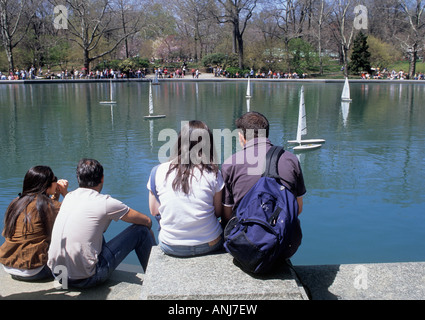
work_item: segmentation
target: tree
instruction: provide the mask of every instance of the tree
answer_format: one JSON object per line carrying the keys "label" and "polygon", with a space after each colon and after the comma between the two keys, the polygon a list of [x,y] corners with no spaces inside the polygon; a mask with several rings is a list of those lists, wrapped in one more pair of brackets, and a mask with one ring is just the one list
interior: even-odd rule
{"label": "tree", "polygon": [[369,35],[367,40],[369,47],[371,65],[382,69],[387,67],[392,64],[402,59],[402,53],[396,48],[391,44],[384,42],[376,37]]}
{"label": "tree", "polygon": [[310,69],[314,67],[318,60],[317,55],[310,43],[305,41],[300,38],[295,38],[290,40],[288,48],[289,48],[289,52],[292,59],[291,60],[290,70],[295,70],[299,74],[303,73]]}
{"label": "tree", "polygon": [[327,25],[327,21],[330,14],[331,10],[326,4],[326,0],[320,0],[318,3],[318,7],[314,13],[313,18],[315,21],[317,28],[312,28],[312,34],[316,36],[317,40],[318,55],[319,63],[319,74],[322,75],[323,73],[323,54],[322,56],[323,40],[324,40],[323,33],[324,26]]}
{"label": "tree", "polygon": [[353,14],[355,1],[351,0],[332,0],[331,4],[334,9],[331,15],[332,22],[331,23],[332,28],[334,37],[338,44],[342,63],[344,68],[344,76],[348,78],[348,53],[351,47],[355,28],[353,23],[354,19]]}
{"label": "tree", "polygon": [[219,9],[218,8],[219,12],[214,11],[212,13],[215,17],[219,23],[227,23],[231,24],[232,28],[232,37],[233,41],[232,43],[233,53],[238,53],[239,63],[239,68],[243,69],[244,55],[244,43],[243,36],[245,31],[247,27],[248,21],[252,18],[253,12],[257,5],[258,0],[217,0]]}
{"label": "tree", "polygon": [[[13,72],[15,67],[14,64],[13,50],[24,38],[30,24],[29,22],[34,15],[34,11],[30,9],[28,1],[22,0],[21,1],[15,0],[0,0],[0,28],[2,44],[5,50],[9,66],[9,71]],[[24,18],[26,21],[25,25],[21,22]]]}
{"label": "tree", "polygon": [[369,51],[369,47],[367,41],[367,37],[361,30],[354,40],[353,44],[353,48],[351,56],[350,67],[350,71],[357,73],[362,71],[371,72],[370,57],[371,55]]}
{"label": "tree", "polygon": [[[274,19],[277,27],[277,32],[276,36],[283,42],[284,50],[285,67],[291,72],[292,60],[291,62],[292,54],[290,50],[290,44],[293,39],[301,39],[306,36],[309,26],[311,22],[312,1],[308,0],[277,0],[274,6],[269,7],[269,12]],[[292,43],[298,42],[296,41]]]}
{"label": "tree", "polygon": [[211,0],[180,0],[178,1],[171,1],[171,7],[177,16],[177,27],[186,38],[193,39],[193,56],[195,60],[202,59],[205,51],[205,45],[206,41],[204,40],[207,36],[208,28],[208,24],[211,24],[211,19],[208,14],[208,9],[211,5]]}
{"label": "tree", "polygon": [[412,80],[416,72],[416,63],[418,56],[418,52],[424,43],[425,29],[425,18],[424,20],[425,1],[418,0],[414,1],[408,1],[402,0],[398,2],[404,15],[406,22],[406,28],[402,29],[397,36],[404,50],[407,54],[409,58],[409,76]]}
{"label": "tree", "polygon": [[[85,72],[89,72],[91,62],[112,52],[131,35],[137,32],[137,20],[130,25],[124,21],[126,16],[122,6],[122,0],[117,4],[110,0],[66,0],[65,5],[68,9],[70,13],[68,24],[69,28],[67,31],[73,36],[69,39],[75,43],[82,49]],[[101,43],[107,38],[107,43],[106,48],[101,48]]]}

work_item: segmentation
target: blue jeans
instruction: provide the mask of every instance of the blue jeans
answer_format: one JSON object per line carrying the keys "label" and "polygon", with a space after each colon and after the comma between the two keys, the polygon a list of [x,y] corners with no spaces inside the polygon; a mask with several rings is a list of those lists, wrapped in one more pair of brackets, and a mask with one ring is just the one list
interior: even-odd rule
{"label": "blue jeans", "polygon": [[213,241],[213,243],[207,243],[199,245],[190,246],[174,245],[169,245],[159,241],[159,246],[164,253],[168,255],[179,257],[189,257],[207,254],[218,250],[223,248],[223,239],[222,237],[217,241]]}
{"label": "blue jeans", "polygon": [[144,226],[133,224],[107,243],[104,241],[100,255],[98,257],[98,261],[96,265],[96,271],[94,275],[86,279],[78,280],[69,279],[68,282],[69,286],[83,288],[93,287],[102,283],[108,279],[112,273],[131,251],[135,250],[136,254],[143,269],[146,273],[147,266],[152,246],[156,244],[148,228]]}

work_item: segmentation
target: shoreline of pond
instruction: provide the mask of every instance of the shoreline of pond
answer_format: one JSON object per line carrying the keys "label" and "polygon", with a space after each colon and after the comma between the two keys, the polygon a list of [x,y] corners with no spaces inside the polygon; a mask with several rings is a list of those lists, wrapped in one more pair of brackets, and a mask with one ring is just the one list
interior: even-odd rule
{"label": "shoreline of pond", "polygon": [[[0,80],[0,84],[53,84],[76,83],[107,83],[112,81],[117,83],[128,82],[151,82],[153,79],[152,75],[144,78],[133,78],[111,79],[40,79],[18,80]],[[182,78],[163,78],[159,79],[159,83],[164,82],[246,82],[248,78],[232,78],[216,77],[212,74],[203,74],[198,78],[193,78],[189,76]],[[252,82],[278,82],[283,83],[288,82],[311,83],[344,83],[345,79],[318,79],[314,78],[294,79],[283,79],[261,78],[250,78]],[[349,79],[350,83],[396,83],[400,84],[405,83],[425,84],[425,80],[400,80],[396,79],[392,80],[388,79]]]}

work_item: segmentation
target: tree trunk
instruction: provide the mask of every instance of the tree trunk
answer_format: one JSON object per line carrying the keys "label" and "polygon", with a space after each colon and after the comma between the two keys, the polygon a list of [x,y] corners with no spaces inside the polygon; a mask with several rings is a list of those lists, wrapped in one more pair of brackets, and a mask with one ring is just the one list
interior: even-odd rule
{"label": "tree trunk", "polygon": [[91,59],[89,57],[89,52],[86,48],[84,51],[84,66],[85,70],[84,70],[86,75],[89,74],[90,70],[90,65]]}
{"label": "tree trunk", "polygon": [[348,48],[343,45],[342,46],[342,53],[344,72],[344,76],[347,77],[348,77]]}
{"label": "tree trunk", "polygon": [[7,45],[6,47],[5,45],[5,49],[8,61],[9,66],[9,70],[10,72],[14,72],[14,61],[13,54],[11,46]]}
{"label": "tree trunk", "polygon": [[414,79],[414,78],[416,71],[417,52],[417,44],[415,43],[412,47],[410,52],[409,55],[409,79]]}
{"label": "tree trunk", "polygon": [[239,68],[242,69],[243,69],[244,53],[244,49],[243,38],[241,34],[239,32],[238,34],[237,40],[238,46],[238,56]]}
{"label": "tree trunk", "polygon": [[318,31],[319,33],[318,47],[319,63],[319,74],[322,75],[323,75],[323,63],[322,52],[321,35],[321,28],[320,26]]}
{"label": "tree trunk", "polygon": [[8,61],[9,67],[9,71],[10,71],[14,72],[14,68],[13,49],[11,36],[9,30],[9,22],[7,14],[6,8],[3,3],[1,9],[0,25],[0,28],[1,34],[0,34],[2,42]]}

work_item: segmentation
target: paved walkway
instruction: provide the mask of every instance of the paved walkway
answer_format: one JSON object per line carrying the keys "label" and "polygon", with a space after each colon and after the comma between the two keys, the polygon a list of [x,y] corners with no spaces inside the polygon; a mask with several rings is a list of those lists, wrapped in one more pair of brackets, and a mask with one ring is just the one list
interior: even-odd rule
{"label": "paved walkway", "polygon": [[0,264],[0,300],[6,299],[15,300],[136,300],[140,299],[140,292],[143,281],[142,267],[122,264],[114,272],[109,280],[102,285],[94,288],[79,290],[74,289],[64,290],[59,288],[55,288],[55,281],[49,281],[31,283],[13,280],[10,275],[6,273]]}

